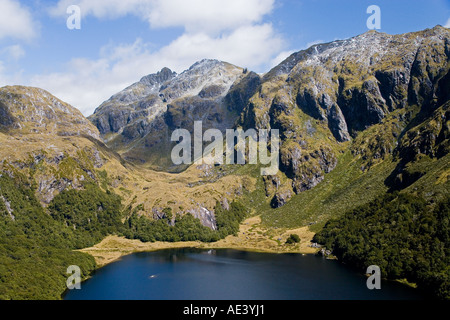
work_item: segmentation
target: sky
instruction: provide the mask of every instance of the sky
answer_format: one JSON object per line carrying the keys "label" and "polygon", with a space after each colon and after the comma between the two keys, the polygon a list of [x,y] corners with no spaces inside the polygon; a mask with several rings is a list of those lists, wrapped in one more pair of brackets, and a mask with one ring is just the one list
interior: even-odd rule
{"label": "sky", "polygon": [[[46,90],[77,108],[86,116],[90,116],[103,101],[149,74],[155,73],[166,66],[180,74],[196,62],[205,58],[222,60],[261,73],[267,72],[294,52],[305,49],[315,44],[353,37],[368,31],[368,20],[372,21],[374,11],[368,11],[368,6],[375,5],[380,9],[380,32],[398,34],[431,28],[439,24],[450,28],[450,0],[253,0],[0,0],[0,87],[8,85],[21,85],[39,87]],[[80,16],[74,16],[73,5],[80,9]],[[73,27],[78,20],[79,28]]]}

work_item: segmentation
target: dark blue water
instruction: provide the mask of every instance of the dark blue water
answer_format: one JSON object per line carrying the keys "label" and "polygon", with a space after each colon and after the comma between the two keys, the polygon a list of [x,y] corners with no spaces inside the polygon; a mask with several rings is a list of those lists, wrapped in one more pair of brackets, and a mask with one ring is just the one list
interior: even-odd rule
{"label": "dark blue water", "polygon": [[367,278],[354,272],[339,262],[327,260],[313,255],[281,254],[283,255],[246,252],[230,250],[204,251],[192,249],[178,249],[147,253],[132,254],[97,271],[90,280],[82,283],[82,289],[69,291],[65,296],[65,300],[379,300],[400,300],[423,299],[418,291],[395,282],[382,281],[382,290],[369,290],[366,285]]}

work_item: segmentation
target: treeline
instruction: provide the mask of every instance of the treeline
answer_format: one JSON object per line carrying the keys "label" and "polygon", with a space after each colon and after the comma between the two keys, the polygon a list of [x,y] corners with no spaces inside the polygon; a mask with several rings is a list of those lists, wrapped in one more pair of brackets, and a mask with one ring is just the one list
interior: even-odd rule
{"label": "treeline", "polygon": [[139,217],[135,212],[126,220],[125,224],[126,228],[123,233],[128,239],[138,239],[144,242],[148,242],[163,241],[167,242],[190,241],[215,242],[228,236],[236,234],[239,230],[239,224],[243,221],[247,214],[247,210],[240,202],[233,202],[230,206],[230,210],[224,210],[219,203],[216,204],[215,211],[217,230],[213,230],[202,225],[200,221],[189,214],[183,216],[177,215],[173,225],[171,211],[167,210],[166,218],[156,221],[150,220],[143,216]]}
{"label": "treeline", "polygon": [[72,265],[80,266],[83,277],[87,277],[96,267],[94,257],[74,250],[93,246],[108,235],[114,234],[144,241],[194,241],[213,242],[239,231],[239,225],[248,212],[244,206],[236,202],[232,203],[229,211],[223,210],[219,203],[216,208],[216,215],[218,230],[214,231],[204,226],[190,214],[176,217],[173,226],[171,209],[166,209],[166,219],[154,221],[130,213],[129,209],[124,209],[120,197],[109,191],[104,191],[94,182],[87,184],[84,190],[66,190],[57,195],[45,210],[35,196],[35,190],[21,173],[15,173],[13,179],[7,174],[0,174],[0,300],[23,300],[59,299],[66,288],[67,268]]}
{"label": "treeline", "polygon": [[423,199],[412,195],[393,193],[384,196],[369,204],[353,210],[345,214],[339,219],[328,222],[323,230],[316,235],[314,240],[332,250],[337,257],[344,262],[355,267],[361,272],[365,272],[368,266],[376,265],[381,268],[382,276],[389,279],[406,279],[411,282],[417,283],[419,288],[442,299],[450,299],[450,196],[440,203],[432,205],[428,203]]}

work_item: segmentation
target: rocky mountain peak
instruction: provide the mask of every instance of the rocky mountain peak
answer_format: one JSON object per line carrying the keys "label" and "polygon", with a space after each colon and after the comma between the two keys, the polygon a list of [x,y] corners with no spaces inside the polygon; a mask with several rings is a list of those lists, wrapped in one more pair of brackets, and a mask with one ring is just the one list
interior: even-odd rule
{"label": "rocky mountain peak", "polygon": [[242,75],[243,69],[222,61],[208,59],[204,59],[194,64],[187,70],[182,73],[161,89],[162,93],[166,99],[172,101],[183,96],[197,96],[205,87],[214,86],[219,86],[223,88],[223,92],[226,93],[234,82]]}
{"label": "rocky mountain peak", "polygon": [[[243,128],[270,129],[279,129],[283,140],[280,158],[281,170],[292,183],[292,188],[282,191],[299,193],[313,188],[324,179],[324,175],[335,169],[340,150],[363,132],[376,125],[380,125],[395,112],[403,114],[408,106],[419,106],[424,110],[434,110],[448,99],[448,65],[450,54],[450,30],[437,25],[435,28],[417,32],[395,35],[371,31],[352,38],[316,45],[293,54],[262,78],[257,75],[222,61],[207,59],[198,62],[177,76],[168,69],[162,69],[160,73],[142,80],[103,104],[91,119],[98,128],[107,144],[129,161],[140,164],[164,162],[163,170],[170,166],[170,136],[175,128],[191,129],[194,121],[201,120],[205,123],[204,129],[216,128],[221,130],[234,127],[237,121]],[[373,152],[380,155],[392,151],[396,143],[394,137],[390,137]],[[393,122],[405,119],[403,115]]]}
{"label": "rocky mountain peak", "polygon": [[163,69],[155,74],[151,74],[144,77],[139,82],[148,86],[154,86],[158,84],[161,85],[177,76],[177,73],[173,71],[166,67],[163,68]]}
{"label": "rocky mountain peak", "polygon": [[[124,150],[128,155],[127,160],[140,162],[148,160],[149,145],[155,148],[167,148],[170,144],[169,128],[173,126],[181,126],[188,128],[193,125],[194,119],[203,120],[215,128],[232,127],[237,117],[235,113],[232,117],[225,98],[232,87],[248,75],[243,69],[228,63],[217,60],[205,59],[196,63],[179,75],[168,68],[164,68],[160,72],[143,77],[140,81],[123,90],[106,101],[98,108],[90,119],[97,127],[102,135],[103,140],[110,146],[119,151]],[[135,153],[137,149],[141,149],[138,157]],[[191,123],[185,123],[188,119]],[[139,141],[139,145],[133,143]],[[129,145],[134,145],[130,149]]]}
{"label": "rocky mountain peak", "polygon": [[370,60],[374,55],[379,56],[383,56],[387,55],[392,56],[417,50],[425,42],[427,43],[447,39],[450,31],[449,29],[438,25],[433,28],[421,31],[396,35],[391,35],[373,30],[368,31],[360,35],[344,40],[338,40],[328,43],[318,44],[314,45],[307,49],[294,53],[273,69],[265,76],[265,80],[285,74],[289,74],[299,63],[305,61],[309,64],[329,62],[330,64],[340,62],[343,58],[352,59],[356,63],[364,62],[365,65],[370,65],[375,60]]}
{"label": "rocky mountain peak", "polygon": [[200,70],[204,70],[201,72],[204,72],[213,68],[224,65],[224,62],[220,61],[216,59],[203,59],[199,61],[198,61],[191,66],[187,71]]}

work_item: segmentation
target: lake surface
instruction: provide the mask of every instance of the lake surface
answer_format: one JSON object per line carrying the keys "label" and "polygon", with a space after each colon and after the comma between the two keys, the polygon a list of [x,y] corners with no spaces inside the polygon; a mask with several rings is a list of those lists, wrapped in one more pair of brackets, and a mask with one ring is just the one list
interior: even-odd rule
{"label": "lake surface", "polygon": [[312,255],[286,254],[273,254],[246,252],[231,250],[214,250],[178,249],[130,255],[95,272],[92,278],[81,285],[81,290],[68,291],[63,299],[70,300],[415,300],[424,298],[418,291],[395,282],[383,281],[381,290],[369,290],[366,285],[367,278],[354,272],[343,264]]}

